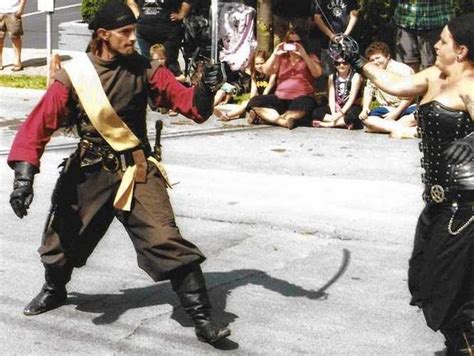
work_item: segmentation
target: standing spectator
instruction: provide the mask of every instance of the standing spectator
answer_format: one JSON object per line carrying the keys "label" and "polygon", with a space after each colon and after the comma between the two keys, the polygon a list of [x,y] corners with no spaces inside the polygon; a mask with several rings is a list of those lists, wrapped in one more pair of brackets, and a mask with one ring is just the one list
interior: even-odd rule
{"label": "standing spectator", "polygon": [[193,0],[127,0],[127,4],[132,10],[137,18],[137,41],[141,55],[148,57],[150,48],[154,43],[162,43],[166,50],[168,67],[176,77],[182,74],[178,61],[179,50],[184,35],[183,20],[190,12]]}
{"label": "standing spectator", "polygon": [[[408,98],[400,98],[389,94],[375,86],[371,80],[367,80],[363,95],[362,110],[360,117],[368,132],[389,133],[395,137],[406,136],[406,134],[401,135],[408,127],[412,127],[411,136],[415,134],[416,120],[414,116],[416,105],[412,105],[414,99]],[[373,42],[366,50],[365,54],[367,59],[378,67],[401,76],[408,76],[414,73],[411,67],[403,63],[391,59],[389,47],[383,42]],[[378,106],[370,111],[370,106],[375,96]]]}
{"label": "standing spectator", "polygon": [[23,32],[22,21],[21,17],[24,11],[26,4],[26,0],[2,0],[0,4],[0,71],[4,68],[2,59],[3,55],[4,40],[7,32],[10,34],[15,57],[14,64],[12,70],[13,72],[24,70],[21,61],[22,40]]}
{"label": "standing spectator", "polygon": [[270,57],[263,66],[263,71],[268,75],[276,74],[277,84],[275,94],[259,95],[252,98],[247,107],[249,114],[249,123],[258,123],[263,122],[292,129],[296,127],[299,121],[311,120],[313,110],[317,104],[314,92],[314,79],[322,75],[322,69],[316,55],[307,53],[302,44],[301,35],[295,30],[289,30],[285,38],[285,42],[278,44]]}
{"label": "standing spectator", "polygon": [[314,10],[314,21],[317,27],[325,36],[322,40],[321,45],[321,60],[323,68],[323,75],[327,77],[334,72],[333,60],[329,55],[329,41],[333,41],[338,33],[342,33],[349,35],[352,31],[357,23],[359,8],[357,0],[316,0]]}
{"label": "standing spectator", "polygon": [[360,100],[360,90],[362,82],[362,76],[354,71],[348,62],[341,58],[334,62],[335,72],[328,77],[328,97],[329,105],[316,108],[313,112],[313,118],[312,127],[344,127],[350,129],[360,129],[363,127],[359,117],[361,111]]}
{"label": "standing spectator", "polygon": [[310,14],[312,7],[312,0],[272,0],[273,25],[274,41],[274,46],[278,45],[283,39],[288,30],[292,28],[298,28],[303,38],[306,38],[311,22]]}
{"label": "standing spectator", "polygon": [[434,45],[438,39],[442,29],[455,15],[454,0],[441,0],[433,1],[425,0],[421,1],[413,0],[399,0],[393,18],[396,26],[395,39],[395,59],[409,65],[416,72],[424,68],[431,66],[435,61],[435,56]]}

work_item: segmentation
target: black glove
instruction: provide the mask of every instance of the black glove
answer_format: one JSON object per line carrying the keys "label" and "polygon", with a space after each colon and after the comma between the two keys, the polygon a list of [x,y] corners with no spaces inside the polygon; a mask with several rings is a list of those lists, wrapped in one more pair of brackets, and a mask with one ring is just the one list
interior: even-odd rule
{"label": "black glove", "polygon": [[361,73],[363,66],[368,62],[359,52],[359,46],[357,42],[351,37],[343,34],[339,34],[329,45],[329,52],[331,57],[335,60],[342,57],[345,60],[358,72]]}
{"label": "black glove", "polygon": [[10,196],[10,204],[13,210],[18,217],[22,218],[27,215],[27,211],[33,199],[33,186],[34,174],[37,173],[37,169],[33,164],[26,162],[20,161],[15,164],[14,168],[14,172],[15,176],[13,186],[13,191]]}
{"label": "black glove", "polygon": [[450,144],[448,148],[445,150],[444,154],[449,164],[462,165],[469,162],[469,161],[474,160],[474,133],[471,134],[461,139],[457,140]]}
{"label": "black glove", "polygon": [[226,79],[223,63],[218,63],[214,64],[205,64],[204,67],[203,74],[201,80],[203,86],[211,92],[215,94],[220,87],[225,83]]}
{"label": "black glove", "polygon": [[222,62],[217,64],[205,64],[202,71],[202,75],[199,83],[196,87],[193,102],[204,121],[210,117],[213,111],[214,96],[217,91],[222,85],[225,82],[226,78]]}

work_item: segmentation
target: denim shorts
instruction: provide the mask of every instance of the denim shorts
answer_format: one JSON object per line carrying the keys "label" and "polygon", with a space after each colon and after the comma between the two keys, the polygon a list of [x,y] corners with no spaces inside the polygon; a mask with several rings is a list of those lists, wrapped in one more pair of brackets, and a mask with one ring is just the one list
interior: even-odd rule
{"label": "denim shorts", "polygon": [[[377,107],[369,112],[368,116],[373,116],[382,117],[390,112],[388,108],[384,106],[379,106],[381,107]],[[416,104],[413,104],[408,107],[403,111],[399,117],[399,118],[404,116],[407,115],[414,113],[416,109]]]}

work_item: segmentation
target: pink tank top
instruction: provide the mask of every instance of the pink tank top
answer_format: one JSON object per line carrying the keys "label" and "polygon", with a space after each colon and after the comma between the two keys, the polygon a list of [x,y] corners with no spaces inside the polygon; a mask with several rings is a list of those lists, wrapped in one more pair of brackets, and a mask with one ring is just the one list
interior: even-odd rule
{"label": "pink tank top", "polygon": [[[288,55],[281,55],[279,69],[277,76],[277,83],[275,93],[276,96],[281,99],[291,100],[304,95],[313,95],[315,90],[313,85],[314,79],[304,60],[302,59],[293,64],[291,63]],[[309,54],[311,59],[318,61],[317,57],[313,54]]]}

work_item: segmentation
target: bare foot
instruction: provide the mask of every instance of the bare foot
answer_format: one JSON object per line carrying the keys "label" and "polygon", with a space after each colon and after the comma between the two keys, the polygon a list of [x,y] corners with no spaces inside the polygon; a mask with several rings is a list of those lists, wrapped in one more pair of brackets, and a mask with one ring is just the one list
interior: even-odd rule
{"label": "bare foot", "polygon": [[232,120],[227,114],[224,110],[221,109],[216,107],[213,112],[214,115],[217,116],[220,121],[228,121]]}
{"label": "bare foot", "polygon": [[286,127],[290,130],[294,129],[296,127],[296,123],[294,119],[292,118],[288,118],[286,121]]}
{"label": "bare foot", "polygon": [[389,136],[390,138],[407,139],[416,138],[417,132],[417,131],[416,127],[403,127],[401,128],[393,129]]}

